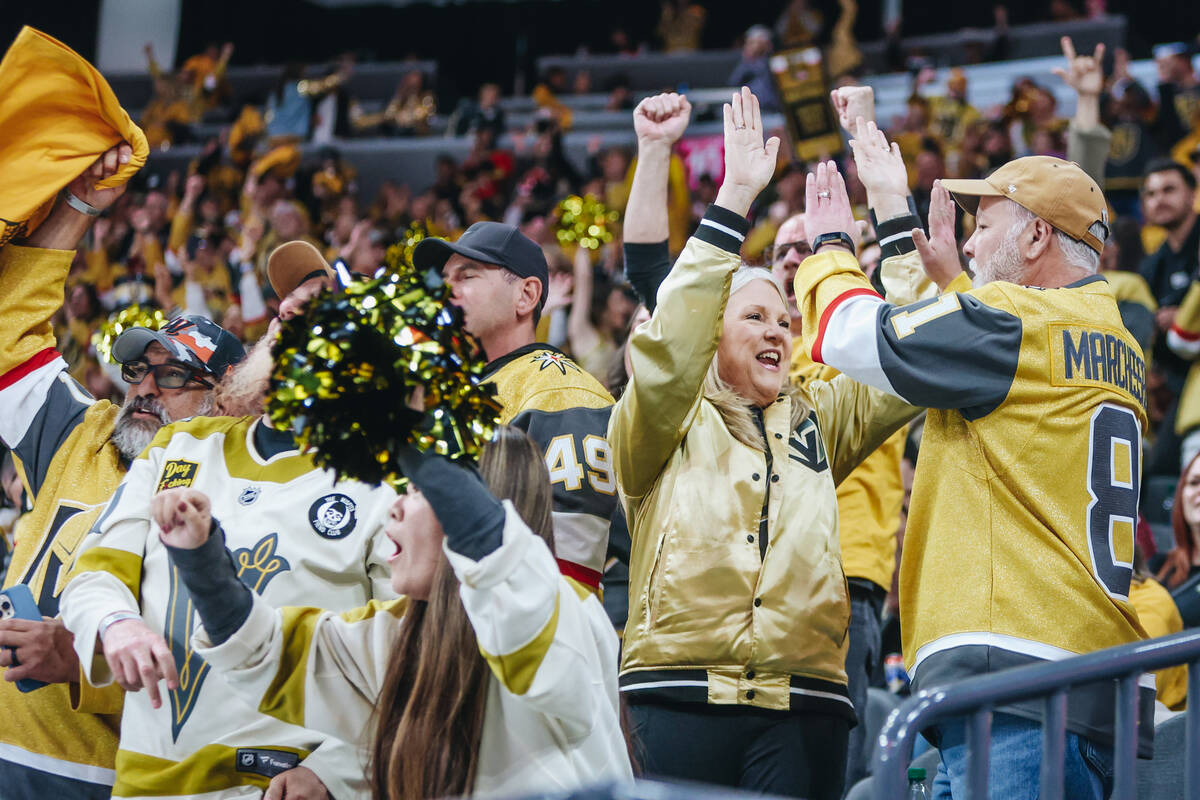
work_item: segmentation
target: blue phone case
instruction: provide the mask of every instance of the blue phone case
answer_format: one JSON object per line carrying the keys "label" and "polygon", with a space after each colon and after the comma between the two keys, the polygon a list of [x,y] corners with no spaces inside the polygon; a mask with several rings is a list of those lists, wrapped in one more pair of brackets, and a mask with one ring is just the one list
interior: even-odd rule
{"label": "blue phone case", "polygon": [[[35,621],[42,621],[43,617],[33,598],[32,594],[27,585],[18,584],[4,591],[0,591],[0,596],[7,598],[8,604],[0,599],[0,618],[6,618],[10,617]],[[22,692],[29,692],[47,685],[43,682],[31,679],[23,679],[16,682],[18,689]],[[17,666],[16,653],[16,648],[9,647],[13,654],[13,665]]]}

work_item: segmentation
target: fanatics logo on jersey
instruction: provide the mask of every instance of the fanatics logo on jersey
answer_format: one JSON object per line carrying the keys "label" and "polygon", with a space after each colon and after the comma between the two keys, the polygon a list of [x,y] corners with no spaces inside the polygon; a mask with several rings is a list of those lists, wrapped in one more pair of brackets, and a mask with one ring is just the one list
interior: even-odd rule
{"label": "fanatics logo on jersey", "polygon": [[354,530],[356,523],[356,505],[350,497],[339,493],[332,493],[324,496],[314,502],[309,511],[310,524],[318,534],[327,539],[339,539],[348,535]]}
{"label": "fanatics logo on jersey", "polygon": [[542,371],[551,366],[557,367],[561,374],[565,376],[569,367],[577,372],[581,371],[579,367],[561,353],[550,351],[543,351],[537,355],[532,359],[532,363],[539,365],[539,371]]}
{"label": "fanatics logo on jersey", "polygon": [[237,771],[251,773],[271,778],[283,772],[296,768],[300,763],[299,755],[287,751],[256,748],[240,748],[236,752]]}
{"label": "fanatics logo on jersey", "polygon": [[166,462],[156,491],[162,491],[166,489],[189,487],[193,484],[198,468],[198,463],[181,459],[173,459]]}
{"label": "fanatics logo on jersey", "polygon": [[238,499],[240,505],[247,506],[255,502],[258,498],[261,491],[259,487],[251,486],[244,489],[239,496]]}

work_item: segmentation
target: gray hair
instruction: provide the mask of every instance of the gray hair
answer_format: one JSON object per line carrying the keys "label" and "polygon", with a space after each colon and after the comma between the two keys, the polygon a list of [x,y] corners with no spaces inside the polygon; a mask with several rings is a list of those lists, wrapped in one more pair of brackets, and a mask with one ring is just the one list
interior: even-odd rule
{"label": "gray hair", "polygon": [[[1100,253],[1084,241],[1076,239],[1056,228],[1054,230],[1058,246],[1067,263],[1095,274],[1098,268]],[[1029,223],[1038,218],[1033,212],[1010,200],[1012,207],[1013,235],[1025,229]],[[1102,242],[1106,241],[1109,229],[1101,222],[1095,222],[1088,228],[1089,232]]]}

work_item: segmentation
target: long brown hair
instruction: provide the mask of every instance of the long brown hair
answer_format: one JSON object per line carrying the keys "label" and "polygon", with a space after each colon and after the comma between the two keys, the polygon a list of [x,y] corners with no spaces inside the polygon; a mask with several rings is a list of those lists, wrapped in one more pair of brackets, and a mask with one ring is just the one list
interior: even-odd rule
{"label": "long brown hair", "polygon": [[[374,800],[416,800],[469,794],[473,791],[490,675],[458,593],[459,583],[446,559],[440,560],[427,601],[412,601],[405,615],[376,707],[378,721],[369,771]],[[533,532],[552,544],[551,491],[548,473],[538,447],[520,429],[503,426],[481,456],[480,473],[495,497],[509,500]]]}

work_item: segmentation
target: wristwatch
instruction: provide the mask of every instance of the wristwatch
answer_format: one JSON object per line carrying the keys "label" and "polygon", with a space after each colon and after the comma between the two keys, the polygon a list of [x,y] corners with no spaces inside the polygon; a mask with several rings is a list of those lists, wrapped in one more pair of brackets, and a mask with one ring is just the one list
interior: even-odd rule
{"label": "wristwatch", "polygon": [[815,254],[823,245],[831,244],[843,247],[852,255],[856,254],[856,248],[852,239],[847,233],[840,231],[821,234],[812,242],[812,250]]}

